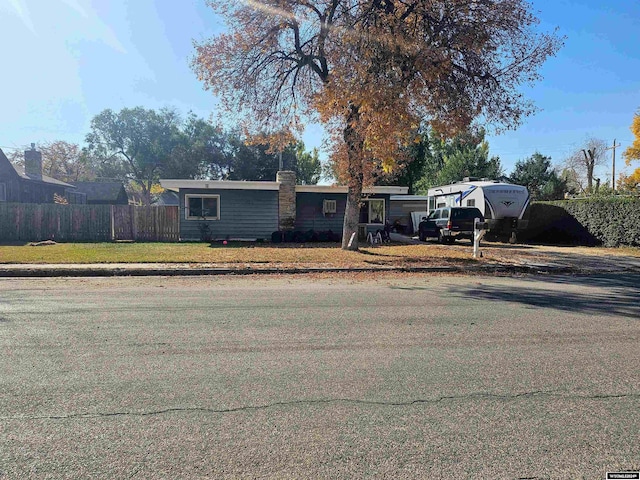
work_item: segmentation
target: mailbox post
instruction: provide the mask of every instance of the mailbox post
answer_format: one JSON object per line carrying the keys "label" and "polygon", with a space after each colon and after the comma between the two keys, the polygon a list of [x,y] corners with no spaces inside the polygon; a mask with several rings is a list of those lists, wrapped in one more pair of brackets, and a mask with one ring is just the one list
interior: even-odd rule
{"label": "mailbox post", "polygon": [[487,230],[488,222],[481,221],[478,217],[474,219],[473,244],[473,258],[482,257],[482,253],[479,249],[481,239],[483,238]]}

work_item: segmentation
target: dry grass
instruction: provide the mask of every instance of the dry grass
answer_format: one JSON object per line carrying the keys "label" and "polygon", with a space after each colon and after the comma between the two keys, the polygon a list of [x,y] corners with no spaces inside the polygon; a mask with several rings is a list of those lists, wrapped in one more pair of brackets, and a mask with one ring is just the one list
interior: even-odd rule
{"label": "dry grass", "polygon": [[627,256],[640,257],[640,248],[611,249],[578,247],[546,247],[487,243],[482,246],[483,258],[476,260],[472,258],[472,247],[466,242],[449,247],[436,244],[402,245],[397,244],[377,247],[365,247],[358,252],[344,251],[336,244],[287,244],[283,245],[231,243],[227,245],[198,243],[72,243],[35,247],[27,245],[0,245],[0,263],[36,264],[87,263],[174,263],[239,265],[243,264],[285,266],[297,266],[371,267],[459,265],[476,263],[505,263],[516,264],[530,262],[544,263],[561,260],[565,262],[578,262],[594,258],[603,258],[613,256]]}
{"label": "dry grass", "polygon": [[471,248],[453,248],[436,245],[397,245],[363,248],[358,252],[344,251],[336,244],[275,245],[265,244],[244,244],[232,242],[228,245],[195,243],[104,243],[90,244],[74,243],[35,247],[26,245],[14,246],[6,245],[0,246],[0,263],[187,263],[237,264],[242,263],[329,265],[348,266],[385,265],[389,266],[429,262],[471,262]]}

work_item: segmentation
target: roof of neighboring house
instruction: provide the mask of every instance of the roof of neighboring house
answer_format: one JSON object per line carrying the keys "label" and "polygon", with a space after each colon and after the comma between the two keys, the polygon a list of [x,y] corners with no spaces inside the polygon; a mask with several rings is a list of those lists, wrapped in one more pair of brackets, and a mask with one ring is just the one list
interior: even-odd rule
{"label": "roof of neighboring house", "polygon": [[[165,189],[176,191],[187,188],[196,189],[224,189],[247,190],[279,190],[280,182],[256,181],[238,181],[216,180],[187,180],[161,179],[160,182]],[[346,194],[349,189],[345,186],[309,185],[296,185],[295,190],[299,193],[333,193]],[[373,186],[375,187],[364,188],[363,193],[368,194],[406,194],[408,191],[408,187],[394,186]]]}
{"label": "roof of neighboring house", "polygon": [[48,176],[44,175],[37,175],[29,174],[25,173],[23,167],[19,167],[12,165],[17,174],[23,179],[31,181],[52,184],[71,188],[74,186],[69,184]]}
{"label": "roof of neighboring house", "polygon": [[117,201],[124,187],[121,182],[75,182],[76,190],[87,195],[87,202],[96,201]]}
{"label": "roof of neighboring house", "polygon": [[154,203],[156,205],[172,206],[179,205],[179,198],[176,192],[167,190],[160,194],[158,198]]}

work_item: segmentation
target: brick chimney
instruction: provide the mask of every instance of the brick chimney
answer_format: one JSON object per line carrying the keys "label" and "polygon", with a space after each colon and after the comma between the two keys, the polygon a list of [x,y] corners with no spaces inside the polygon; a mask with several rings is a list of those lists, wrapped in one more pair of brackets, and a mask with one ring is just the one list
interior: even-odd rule
{"label": "brick chimney", "polygon": [[31,149],[24,152],[25,166],[25,172],[27,175],[31,175],[39,177],[42,177],[42,154],[35,149],[35,144],[31,142]]}
{"label": "brick chimney", "polygon": [[279,228],[281,231],[294,229],[296,217],[296,195],[295,191],[296,181],[296,174],[292,171],[277,171],[276,181],[280,183],[279,190]]}

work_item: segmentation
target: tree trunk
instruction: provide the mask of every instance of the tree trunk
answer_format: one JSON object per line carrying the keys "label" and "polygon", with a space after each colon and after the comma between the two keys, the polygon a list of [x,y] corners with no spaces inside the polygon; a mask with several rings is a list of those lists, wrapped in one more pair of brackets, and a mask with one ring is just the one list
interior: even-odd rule
{"label": "tree trunk", "polygon": [[[350,184],[348,190],[343,226],[342,249],[357,251],[359,246],[358,241],[358,226],[359,220],[360,204],[362,193],[362,184],[359,186]],[[354,240],[351,242],[352,235]]]}
{"label": "tree trunk", "polygon": [[348,174],[348,191],[343,226],[342,249],[358,251],[358,229],[360,205],[363,187],[363,140],[356,127],[360,119],[359,114],[359,109],[356,105],[351,105],[346,119],[346,123],[344,131],[344,138],[347,148]]}

